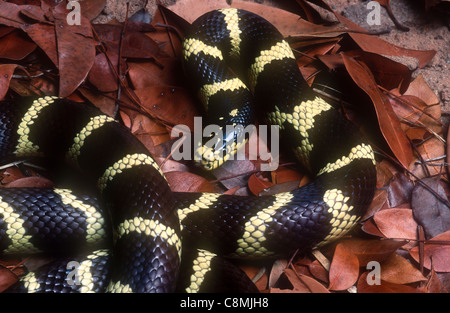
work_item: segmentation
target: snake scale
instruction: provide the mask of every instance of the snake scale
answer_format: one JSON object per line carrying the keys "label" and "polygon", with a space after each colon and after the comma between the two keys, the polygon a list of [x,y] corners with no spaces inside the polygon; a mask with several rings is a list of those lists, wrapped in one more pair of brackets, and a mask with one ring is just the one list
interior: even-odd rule
{"label": "snake scale", "polygon": [[[48,96],[37,99],[19,98],[2,101],[0,108],[0,158],[3,162],[19,158],[45,156],[54,162],[66,162],[85,173],[97,188],[102,205],[91,194],[78,193],[76,189],[0,188],[0,252],[7,254],[45,252],[58,256],[55,260],[36,271],[27,273],[10,291],[29,292],[145,292],[202,291],[210,275],[216,283],[212,290],[228,291],[222,278],[233,277],[242,282],[247,282],[244,274],[238,270],[228,272],[229,261],[215,258],[219,255],[233,257],[264,257],[290,253],[298,249],[305,253],[343,236],[357,223],[373,198],[376,180],[374,152],[355,126],[324,100],[313,93],[302,78],[292,50],[277,29],[264,19],[250,12],[228,8],[207,13],[196,20],[186,35],[183,44],[183,67],[205,108],[207,122],[219,125],[249,125],[255,116],[279,126],[281,137],[292,150],[299,161],[315,178],[308,184],[293,191],[262,197],[247,197],[209,193],[173,193],[163,173],[145,147],[121,124],[89,104]],[[200,147],[197,151],[205,168],[215,168],[228,159],[243,143],[237,141],[229,147]],[[77,269],[72,281],[68,280],[68,263],[74,261]],[[179,274],[185,262],[192,271]],[[243,287],[243,291],[256,291],[255,287]],[[221,274],[214,274],[213,264]],[[231,138],[239,139],[236,133]]]}

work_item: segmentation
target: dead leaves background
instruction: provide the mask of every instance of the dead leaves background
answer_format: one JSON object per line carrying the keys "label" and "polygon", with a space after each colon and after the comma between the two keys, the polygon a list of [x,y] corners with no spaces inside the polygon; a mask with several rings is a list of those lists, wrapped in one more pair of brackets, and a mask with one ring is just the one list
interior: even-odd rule
{"label": "dead leaves background", "polygon": [[[336,12],[325,1],[315,0],[315,4],[335,15],[339,23],[328,25],[308,1],[280,1],[280,9],[243,1],[233,1],[231,6],[249,10],[261,15],[276,25],[288,39],[296,54],[300,70],[315,89],[321,73],[328,69],[343,77],[353,87],[351,103],[347,102],[345,94],[331,95],[329,90],[321,90],[368,134],[377,150],[378,189],[374,200],[359,229],[354,234],[307,257],[292,256],[289,260],[282,259],[264,264],[265,272],[255,266],[241,265],[250,277],[254,277],[260,290],[267,292],[447,292],[450,287],[450,206],[447,199],[449,192],[446,158],[446,126],[441,123],[441,113],[438,99],[421,76],[412,79],[412,72],[405,66],[391,60],[385,56],[410,56],[417,59],[420,67],[426,67],[436,52],[405,49],[379,39]],[[105,0],[82,1],[81,25],[68,26],[66,21],[67,11],[64,1],[56,5],[46,0],[0,2],[0,99],[19,95],[54,94],[78,101],[87,99],[109,114],[120,118],[157,158],[175,191],[219,192],[256,195],[286,191],[306,183],[309,179],[295,167],[287,155],[282,155],[282,163],[277,171],[266,173],[259,172],[260,161],[236,161],[204,177],[200,176],[197,169],[170,159],[170,149],[174,141],[170,135],[173,125],[184,124],[193,128],[193,117],[199,114],[197,102],[187,87],[180,63],[181,38],[186,25],[206,11],[229,6],[224,0],[203,1],[183,0],[168,8],[160,7],[150,24],[143,22],[148,17],[143,11],[121,23],[94,25],[90,23],[104,8]],[[33,186],[52,184],[40,177],[26,178],[14,168],[3,171],[2,182],[7,185]],[[9,269],[20,270],[22,264],[1,262],[0,289],[18,278]],[[368,285],[369,270],[366,265],[371,261],[380,262],[381,285]],[[435,1],[426,1],[427,7],[435,5]],[[389,7],[389,1],[381,1],[382,5]]]}

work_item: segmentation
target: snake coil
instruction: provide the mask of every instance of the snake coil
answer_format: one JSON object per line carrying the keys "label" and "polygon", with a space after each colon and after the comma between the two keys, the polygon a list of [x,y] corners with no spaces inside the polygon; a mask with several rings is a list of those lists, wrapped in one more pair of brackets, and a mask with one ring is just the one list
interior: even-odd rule
{"label": "snake coil", "polygon": [[[229,263],[213,260],[216,255],[239,257],[261,257],[292,252],[297,249],[305,252],[343,236],[357,223],[372,199],[376,183],[375,161],[372,149],[353,125],[325,101],[312,93],[303,79],[289,45],[273,25],[253,13],[236,9],[223,9],[207,13],[194,22],[183,43],[183,62],[185,70],[204,105],[207,123],[222,125],[248,125],[261,111],[269,123],[279,125],[281,137],[292,149],[299,160],[316,178],[308,184],[294,191],[265,197],[245,197],[205,193],[201,194],[173,193],[159,167],[145,148],[125,127],[90,105],[47,96],[33,101],[26,98],[3,101],[0,107],[0,159],[4,161],[17,158],[43,156],[69,163],[88,175],[95,183],[103,201],[105,210],[88,196],[68,189],[44,189],[20,188],[0,190],[0,253],[24,252],[77,253],[88,247],[92,251],[79,258],[72,255],[56,260],[38,271],[27,273],[13,291],[47,292],[173,292],[180,281],[187,285],[185,291],[201,291],[206,277],[215,275],[210,268],[213,263],[227,269]],[[242,145],[237,141],[230,147],[201,147],[198,151],[206,168],[215,168],[225,161]],[[194,273],[179,276],[179,271],[189,247],[193,247]],[[68,280],[68,266],[69,261],[77,261],[76,282]],[[229,276],[243,277],[238,271]],[[232,138],[239,139],[239,134],[232,134]],[[111,241],[111,229],[115,237]]]}

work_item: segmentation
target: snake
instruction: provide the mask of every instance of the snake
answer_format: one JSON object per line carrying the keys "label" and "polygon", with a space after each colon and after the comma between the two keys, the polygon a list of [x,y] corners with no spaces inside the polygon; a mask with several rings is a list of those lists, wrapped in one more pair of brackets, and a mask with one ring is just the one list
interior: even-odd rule
{"label": "snake", "polygon": [[[51,165],[68,164],[82,174],[83,182],[67,188],[0,188],[0,253],[4,255],[22,253],[41,253],[55,255],[55,260],[34,271],[26,272],[10,292],[202,292],[209,283],[215,291],[238,290],[224,282],[227,277],[246,283],[245,275],[239,270],[230,270],[232,258],[268,258],[300,251],[305,254],[343,237],[358,223],[373,199],[376,183],[375,155],[372,148],[357,127],[324,99],[314,93],[303,78],[288,42],[274,26],[262,17],[242,9],[226,8],[206,13],[197,19],[186,32],[183,43],[182,64],[192,90],[202,102],[207,123],[218,125],[223,129],[228,125],[250,125],[256,118],[278,127],[282,145],[291,151],[301,165],[314,178],[307,184],[297,189],[268,196],[243,196],[214,193],[193,193],[173,192],[160,167],[142,143],[122,123],[91,105],[53,96],[35,98],[15,97],[2,101],[0,108],[0,159],[3,163],[18,159],[43,157]],[[233,157],[248,139],[236,131],[217,143],[195,147],[202,166],[207,170],[216,168]],[[246,286],[241,289],[254,293],[256,287]],[[222,144],[231,138],[232,144]]]}

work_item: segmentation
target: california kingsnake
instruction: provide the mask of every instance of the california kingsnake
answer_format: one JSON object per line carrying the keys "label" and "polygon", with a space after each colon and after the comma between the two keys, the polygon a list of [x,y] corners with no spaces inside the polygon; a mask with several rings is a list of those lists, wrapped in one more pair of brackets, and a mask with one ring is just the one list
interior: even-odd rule
{"label": "california kingsnake", "polygon": [[[261,198],[210,194],[173,194],[159,167],[141,143],[123,126],[91,106],[53,97],[45,97],[33,101],[26,99],[4,101],[0,108],[0,156],[2,160],[43,155],[58,161],[65,160],[89,175],[98,187],[108,212],[103,218],[98,208],[88,203],[88,197],[76,196],[67,189],[44,190],[25,189],[14,191],[9,189],[0,190],[0,251],[13,252],[24,246],[28,251],[41,250],[48,251],[78,244],[79,240],[97,250],[78,260],[81,270],[79,285],[68,286],[66,264],[72,257],[50,266],[45,274],[27,274],[22,280],[22,290],[57,292],[81,291],[136,292],[170,292],[175,290],[183,251],[191,245],[200,250],[196,257],[198,275],[188,276],[189,291],[197,291],[215,254],[239,256],[265,256],[286,253],[299,249],[305,252],[343,236],[356,224],[372,199],[376,180],[374,153],[355,127],[327,102],[313,94],[303,79],[289,45],[272,25],[262,18],[249,12],[235,9],[222,9],[205,14],[194,22],[184,41],[183,62],[188,76],[206,107],[207,121],[219,125],[251,123],[255,112],[263,112],[268,122],[279,125],[281,134],[300,161],[316,177],[311,183],[294,191]],[[215,167],[226,159],[220,150],[201,148],[205,167]],[[107,248],[97,248],[94,237],[103,238],[108,226],[114,230],[113,261]],[[249,75],[238,78],[229,68],[229,64]],[[66,235],[58,237],[50,232],[56,229]],[[58,210],[50,211],[49,206],[58,206]],[[112,274],[107,268],[112,261]],[[253,111],[253,102],[260,107]]]}

